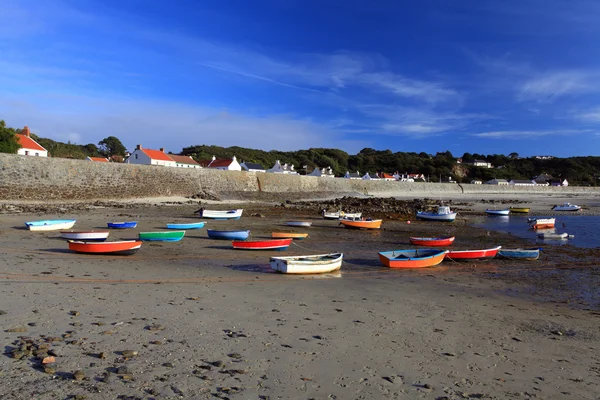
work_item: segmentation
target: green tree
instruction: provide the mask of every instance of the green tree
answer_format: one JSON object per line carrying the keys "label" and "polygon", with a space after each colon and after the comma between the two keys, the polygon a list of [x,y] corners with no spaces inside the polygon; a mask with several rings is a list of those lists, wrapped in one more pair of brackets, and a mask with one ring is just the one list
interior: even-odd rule
{"label": "green tree", "polygon": [[17,153],[18,149],[21,147],[15,134],[16,133],[14,128],[7,127],[4,120],[0,120],[0,152],[5,153]]}
{"label": "green tree", "polygon": [[98,143],[100,153],[104,155],[105,157],[109,157],[113,155],[125,156],[126,148],[119,139],[113,136],[108,136]]}

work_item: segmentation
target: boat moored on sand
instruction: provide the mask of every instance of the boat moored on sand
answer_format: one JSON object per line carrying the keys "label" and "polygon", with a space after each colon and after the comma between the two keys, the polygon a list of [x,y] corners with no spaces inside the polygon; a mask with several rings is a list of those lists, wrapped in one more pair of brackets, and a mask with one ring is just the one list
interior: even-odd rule
{"label": "boat moored on sand", "polygon": [[183,238],[185,234],[184,230],[180,231],[165,231],[143,232],[139,232],[139,239],[145,241],[166,241],[170,242],[179,241]]}
{"label": "boat moored on sand", "polygon": [[282,232],[272,232],[271,237],[277,239],[282,239],[291,238],[295,240],[302,240],[308,237],[308,233],[302,233]]}
{"label": "boat moored on sand", "polygon": [[288,221],[287,220],[286,225],[290,226],[301,227],[310,227],[312,226],[312,222],[306,221]]}
{"label": "boat moored on sand", "polygon": [[111,231],[107,230],[65,230],[60,232],[62,238],[70,240],[85,241],[105,241],[108,237]]}
{"label": "boat moored on sand", "polygon": [[486,209],[485,211],[487,215],[494,216],[505,216],[509,215],[510,211],[510,209],[497,210],[493,209]]}
{"label": "boat moored on sand", "polygon": [[382,223],[382,219],[374,219],[376,220],[368,219],[341,219],[340,222],[343,226],[347,228],[362,229],[380,229]]}
{"label": "boat moored on sand", "polygon": [[293,239],[291,237],[286,239],[269,239],[263,240],[241,241],[233,241],[232,245],[234,249],[249,250],[286,250],[290,245]]}
{"label": "boat moored on sand", "polygon": [[213,230],[207,229],[207,233],[209,238],[221,240],[246,240],[249,236],[251,230],[231,230],[227,231],[223,230]]}
{"label": "boat moored on sand", "polygon": [[456,261],[470,260],[479,259],[477,260],[489,259],[495,257],[502,246],[498,246],[493,248],[480,250],[454,250],[448,251],[444,258]]}
{"label": "boat moored on sand", "polygon": [[454,242],[455,238],[454,236],[450,237],[429,238],[423,237],[410,237],[410,243],[414,245],[434,247],[449,246]]}
{"label": "boat moored on sand", "polygon": [[508,259],[529,260],[538,260],[540,253],[540,248],[523,249],[517,248],[519,249],[508,249],[502,248],[497,252],[497,257],[502,258]]}
{"label": "boat moored on sand", "polygon": [[68,242],[69,250],[79,253],[113,255],[130,255],[136,253],[141,248],[142,242],[133,240],[109,242],[91,242],[73,241],[71,240]]}
{"label": "boat moored on sand", "polygon": [[137,226],[137,221],[125,221],[123,222],[108,222],[107,224],[108,228],[117,229],[127,229],[136,228]]}
{"label": "boat moored on sand", "polygon": [[399,250],[383,252],[378,253],[380,261],[383,266],[390,268],[422,268],[435,266],[439,264],[443,261],[445,255],[448,251],[447,250],[429,249],[414,249],[412,250]]}
{"label": "boat moored on sand", "polygon": [[455,220],[457,214],[456,212],[452,212],[449,206],[438,206],[435,212],[427,212],[419,211],[416,215],[417,219],[426,220],[447,222],[451,222]]}
{"label": "boat moored on sand", "polygon": [[219,220],[236,220],[241,218],[243,212],[243,209],[237,209],[224,211],[212,210],[207,210],[202,208],[196,212],[198,212],[202,218],[207,218]]}
{"label": "boat moored on sand", "polygon": [[26,227],[31,231],[48,231],[63,230],[67,230],[73,227],[76,221],[75,218],[71,220],[49,220],[31,221],[25,223]]}
{"label": "boat moored on sand", "polygon": [[205,223],[206,222],[196,222],[194,223],[171,223],[166,225],[167,229],[184,230],[199,229],[204,227]]}
{"label": "boat moored on sand", "polygon": [[566,202],[568,203],[564,203],[561,205],[555,205],[552,209],[552,210],[557,211],[577,211],[581,210],[581,206],[576,205]]}
{"label": "boat moored on sand", "polygon": [[288,274],[319,274],[332,272],[340,269],[343,261],[343,253],[331,253],[327,254],[302,256],[278,257],[274,257],[270,258],[270,267],[275,271]]}
{"label": "boat moored on sand", "polygon": [[324,218],[324,219],[337,220],[344,218],[361,218],[362,214],[363,213],[357,212],[359,213],[346,213],[343,211],[332,212],[328,212],[324,209],[322,213]]}
{"label": "boat moored on sand", "polygon": [[528,213],[530,212],[530,208],[528,207],[509,207],[509,211],[512,213]]}

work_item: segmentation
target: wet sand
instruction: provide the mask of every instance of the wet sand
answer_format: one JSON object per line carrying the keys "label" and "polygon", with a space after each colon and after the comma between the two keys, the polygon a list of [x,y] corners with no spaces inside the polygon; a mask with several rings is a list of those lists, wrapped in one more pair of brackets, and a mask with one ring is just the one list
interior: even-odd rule
{"label": "wet sand", "polygon": [[[139,220],[138,229],[112,232],[109,240],[136,238],[137,232],[162,229],[167,222],[197,221],[192,214],[198,205],[149,206],[141,204],[124,209],[101,208],[75,214],[42,215],[22,214],[1,216],[0,321],[5,354],[0,358],[0,397],[8,399],[105,398],[151,399],[184,398],[262,399],[491,398],[597,399],[600,392],[600,354],[598,350],[600,313],[583,298],[577,299],[571,270],[589,274],[581,279],[598,279],[598,251],[563,247],[545,251],[541,260],[530,263],[494,260],[486,262],[451,263],[418,271],[398,271],[380,267],[377,251],[409,248],[409,235],[457,235],[453,248],[516,247],[531,244],[513,236],[469,228],[468,217],[451,225],[387,219],[381,231],[353,231],[302,210],[249,204],[239,221],[208,221],[205,229],[189,231],[180,243],[145,243],[136,255],[127,257],[72,255],[58,233],[35,233],[22,229],[25,220],[77,217],[76,229],[103,228],[111,220]],[[252,252],[231,250],[230,242],[207,239],[206,228],[251,229],[253,239],[270,236],[271,231],[303,229],[284,226],[286,219],[311,220],[308,239],[296,242],[287,252]],[[346,253],[341,273],[318,276],[286,276],[269,271],[269,256],[324,253],[335,251]],[[19,360],[11,358],[22,342],[29,340],[38,353],[42,343],[56,354],[53,370],[45,372],[38,358],[29,355]]]}

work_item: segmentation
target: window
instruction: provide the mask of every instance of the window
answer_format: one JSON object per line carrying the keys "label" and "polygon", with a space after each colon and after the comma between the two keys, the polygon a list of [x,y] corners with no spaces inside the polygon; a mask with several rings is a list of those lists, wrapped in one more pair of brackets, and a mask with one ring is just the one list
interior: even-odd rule
{"label": "window", "polygon": [[39,153],[35,153],[35,156],[39,156]]}
{"label": "window", "polygon": [[29,155],[29,151],[26,150],[25,153],[25,155]]}
{"label": "window", "polygon": [[136,154],[135,157],[135,159],[138,159],[138,154]]}

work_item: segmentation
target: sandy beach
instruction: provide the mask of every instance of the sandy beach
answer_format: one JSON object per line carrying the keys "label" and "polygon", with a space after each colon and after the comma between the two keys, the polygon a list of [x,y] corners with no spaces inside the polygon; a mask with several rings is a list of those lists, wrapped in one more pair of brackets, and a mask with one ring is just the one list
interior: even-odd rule
{"label": "sandy beach", "polygon": [[[244,216],[238,221],[207,221],[206,228],[251,229],[253,239],[270,236],[271,231],[286,230],[285,220],[300,219],[313,221],[308,240],[296,242],[284,255],[314,254],[337,251],[346,253],[341,272],[319,276],[290,276],[273,273],[268,266],[269,257],[285,253],[234,251],[229,242],[208,240],[205,229],[188,231],[183,241],[174,243],[145,243],[137,254],[127,257],[93,256],[70,253],[57,232],[37,233],[24,230],[24,221],[52,218],[77,218],[76,229],[104,228],[109,220],[138,220],[137,230],[111,232],[109,240],[136,238],[139,231],[161,230],[167,222],[191,222],[199,205],[182,198],[129,203],[121,208],[98,205],[89,209],[50,214],[24,212],[1,214],[0,315],[4,352],[0,360],[0,397],[6,399],[189,399],[373,399],[377,398],[436,399],[488,398],[493,399],[597,399],[600,392],[600,310],[576,297],[577,284],[567,272],[577,268],[581,282],[599,282],[598,250],[561,246],[560,251],[549,248],[538,262],[497,261],[460,263],[446,262],[432,269],[398,271],[380,267],[376,252],[410,247],[408,236],[456,234],[455,248],[529,246],[525,239],[468,227],[468,217],[451,225],[389,218],[380,231],[352,231],[302,208],[244,204]],[[454,198],[457,207],[475,213],[490,206],[481,199]],[[521,199],[542,210],[559,199]],[[577,199],[595,214],[594,199]],[[226,209],[237,205],[215,203],[213,208]],[[43,357],[54,357],[54,363],[41,364]]]}

